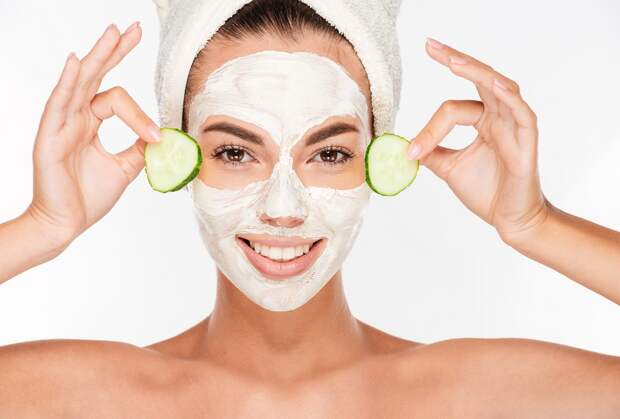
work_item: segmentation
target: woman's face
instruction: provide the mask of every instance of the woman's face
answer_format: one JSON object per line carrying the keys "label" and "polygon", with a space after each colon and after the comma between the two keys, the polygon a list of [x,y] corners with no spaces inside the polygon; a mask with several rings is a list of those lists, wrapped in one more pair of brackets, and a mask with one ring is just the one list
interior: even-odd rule
{"label": "woman's face", "polygon": [[188,103],[187,131],[200,143],[205,160],[198,176],[188,185],[203,240],[221,272],[250,299],[265,308],[276,311],[294,310],[314,296],[340,268],[357,235],[370,191],[364,180],[364,151],[371,138],[371,121],[368,87],[357,56],[346,42],[328,43],[320,35],[309,35],[293,45],[263,37],[257,42],[241,41],[231,44],[216,42],[199,60],[209,64],[202,83],[189,79],[200,87]]}

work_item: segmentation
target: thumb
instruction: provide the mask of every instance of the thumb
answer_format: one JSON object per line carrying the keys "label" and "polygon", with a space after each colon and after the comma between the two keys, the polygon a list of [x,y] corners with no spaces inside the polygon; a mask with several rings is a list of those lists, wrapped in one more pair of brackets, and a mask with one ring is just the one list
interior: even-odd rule
{"label": "thumb", "polygon": [[447,182],[447,176],[451,167],[456,160],[461,150],[457,150],[437,145],[432,152],[420,160],[420,164],[421,164],[427,167],[436,175],[443,180]]}
{"label": "thumb", "polygon": [[145,147],[147,143],[139,137],[133,145],[122,151],[114,154],[121,164],[130,181],[133,181],[143,168],[145,163],[144,156]]}

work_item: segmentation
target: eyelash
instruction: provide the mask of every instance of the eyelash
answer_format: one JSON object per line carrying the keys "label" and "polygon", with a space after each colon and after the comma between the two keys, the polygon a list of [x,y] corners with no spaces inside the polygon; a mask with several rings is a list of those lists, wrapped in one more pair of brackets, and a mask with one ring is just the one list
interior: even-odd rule
{"label": "eyelash", "polygon": [[229,151],[233,150],[238,151],[242,151],[250,156],[254,160],[256,160],[250,151],[246,148],[242,146],[235,144],[225,144],[216,148],[211,154],[211,158],[215,159],[220,160],[225,164],[229,164],[233,166],[236,166],[248,163],[250,162],[243,162],[227,160],[222,156]]}
{"label": "eyelash", "polygon": [[[211,154],[211,158],[221,160],[224,164],[228,164],[235,166],[245,164],[250,162],[243,162],[227,160],[224,158],[224,154],[231,150],[242,151],[250,156],[254,160],[256,160],[247,148],[236,144],[225,144],[216,148]],[[341,153],[344,157],[334,162],[324,161],[317,161],[317,163],[329,165],[333,166],[345,163],[356,156],[351,151],[344,147],[338,146],[327,146],[316,151],[308,162],[311,162],[322,153],[326,151],[335,151]]]}
{"label": "eyelash", "polygon": [[308,161],[314,161],[315,158],[319,156],[322,152],[327,151],[336,151],[344,155],[344,157],[334,162],[324,161],[318,161],[319,164],[323,164],[332,165],[332,166],[345,163],[354,157],[355,157],[355,154],[351,152],[351,151],[344,147],[338,146],[327,146],[316,151],[312,158]]}

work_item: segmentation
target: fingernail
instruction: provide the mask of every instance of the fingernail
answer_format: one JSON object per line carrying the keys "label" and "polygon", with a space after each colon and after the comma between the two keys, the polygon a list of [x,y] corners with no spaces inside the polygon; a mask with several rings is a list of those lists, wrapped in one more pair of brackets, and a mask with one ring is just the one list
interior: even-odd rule
{"label": "fingernail", "polygon": [[149,133],[154,141],[159,142],[161,139],[161,133],[159,128],[157,127],[150,127],[149,129]]}
{"label": "fingernail", "polygon": [[408,153],[408,157],[410,160],[414,160],[420,153],[421,151],[421,147],[419,144],[415,144],[409,149]]}
{"label": "fingernail", "polygon": [[461,65],[463,64],[467,64],[467,60],[463,59],[462,57],[454,56],[450,56],[450,63],[455,64]]}
{"label": "fingernail", "polygon": [[429,37],[426,38],[429,45],[430,46],[433,48],[438,49],[442,49],[444,46],[445,45],[436,40]]}
{"label": "fingernail", "polygon": [[77,59],[75,52],[73,52],[73,51],[69,53],[67,57],[67,60],[65,61],[69,61],[72,57],[76,57]]}
{"label": "fingernail", "polygon": [[498,79],[494,79],[494,84],[495,84],[501,89],[506,91],[509,89],[506,86],[501,83]]}
{"label": "fingernail", "polygon": [[139,21],[135,21],[137,22],[132,23],[124,32],[123,34],[127,34],[134,30],[138,25],[139,23]]}

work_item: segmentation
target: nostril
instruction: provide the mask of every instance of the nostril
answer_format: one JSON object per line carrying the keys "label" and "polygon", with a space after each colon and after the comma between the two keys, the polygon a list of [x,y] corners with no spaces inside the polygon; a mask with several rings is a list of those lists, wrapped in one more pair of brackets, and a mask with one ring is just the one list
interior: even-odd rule
{"label": "nostril", "polygon": [[304,220],[300,218],[296,217],[271,217],[266,214],[263,214],[259,217],[262,222],[277,227],[284,227],[293,228],[303,224]]}

